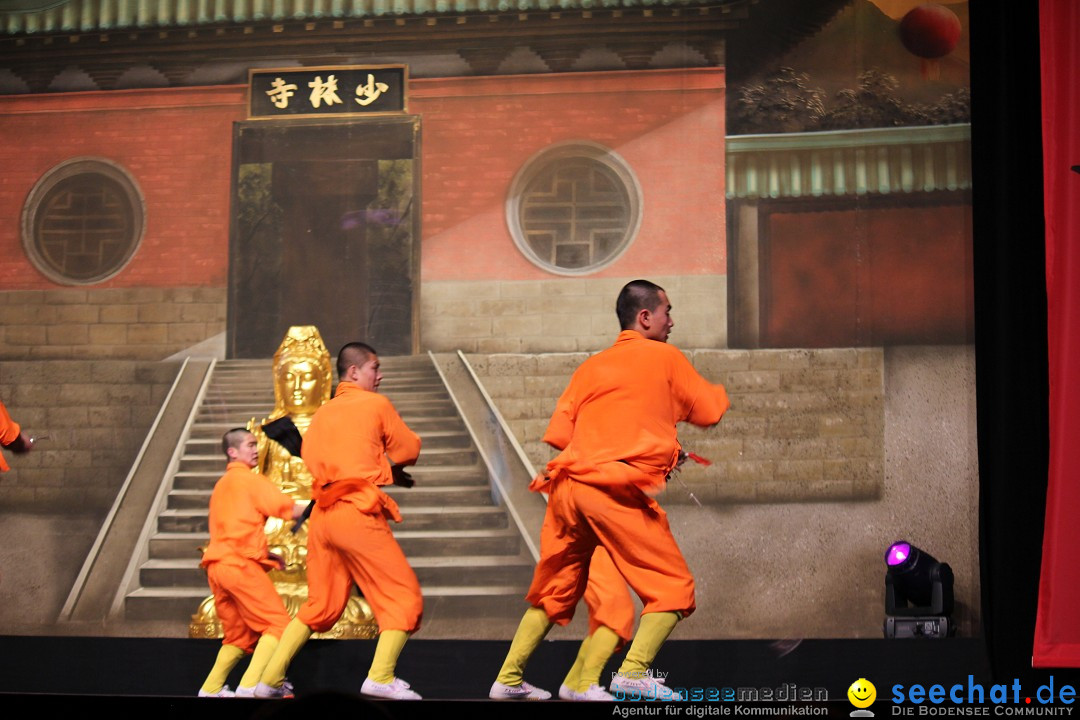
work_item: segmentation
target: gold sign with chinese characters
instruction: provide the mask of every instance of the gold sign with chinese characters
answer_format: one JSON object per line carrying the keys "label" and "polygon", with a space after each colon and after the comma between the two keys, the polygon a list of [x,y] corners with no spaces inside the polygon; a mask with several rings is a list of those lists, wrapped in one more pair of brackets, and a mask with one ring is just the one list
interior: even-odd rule
{"label": "gold sign with chinese characters", "polygon": [[349,66],[253,70],[249,71],[249,117],[255,119],[310,117],[347,117],[404,113],[407,109],[406,94],[408,71],[406,65],[380,65],[376,66]]}

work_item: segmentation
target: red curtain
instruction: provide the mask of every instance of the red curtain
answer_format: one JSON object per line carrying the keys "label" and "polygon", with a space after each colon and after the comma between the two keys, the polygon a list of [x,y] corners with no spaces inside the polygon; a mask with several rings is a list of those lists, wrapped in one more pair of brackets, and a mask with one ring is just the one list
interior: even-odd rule
{"label": "red curtain", "polygon": [[[1048,315],[1050,457],[1046,517],[1033,660],[1035,667],[1080,667],[1080,174],[1070,169],[1080,164],[1080,4],[1073,0],[1040,0],[1040,17],[1046,264]],[[1017,238],[1015,242],[1031,242],[1034,238]]]}

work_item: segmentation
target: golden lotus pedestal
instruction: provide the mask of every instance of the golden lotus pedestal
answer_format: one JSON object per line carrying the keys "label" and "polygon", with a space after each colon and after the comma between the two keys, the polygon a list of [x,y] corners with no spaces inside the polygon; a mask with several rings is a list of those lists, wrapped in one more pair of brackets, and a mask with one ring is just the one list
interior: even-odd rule
{"label": "golden lotus pedestal", "polygon": [[[373,639],[377,637],[379,629],[371,609],[364,598],[354,595],[350,599],[342,616],[334,626],[326,632],[313,634],[312,638],[341,639]],[[223,630],[217,614],[213,596],[209,596],[202,601],[196,614],[192,616],[189,628],[189,638],[223,638]],[[275,587],[285,604],[287,612],[293,618],[307,598],[307,586],[275,582]]]}

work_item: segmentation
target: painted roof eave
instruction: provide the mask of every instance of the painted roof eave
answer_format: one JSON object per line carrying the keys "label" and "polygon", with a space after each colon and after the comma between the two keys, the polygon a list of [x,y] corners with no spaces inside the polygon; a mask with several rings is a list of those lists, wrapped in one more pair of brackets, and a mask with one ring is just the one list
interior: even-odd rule
{"label": "painted roof eave", "polygon": [[772,199],[969,190],[972,184],[970,124],[955,124],[786,134],[730,136],[726,138],[726,195],[728,199]]}
{"label": "painted roof eave", "polygon": [[367,19],[383,17],[453,17],[472,14],[515,13],[659,8],[719,7],[746,4],[744,0],[371,0],[0,0],[0,35],[96,32],[130,29],[168,28],[261,22],[281,22],[326,19]]}

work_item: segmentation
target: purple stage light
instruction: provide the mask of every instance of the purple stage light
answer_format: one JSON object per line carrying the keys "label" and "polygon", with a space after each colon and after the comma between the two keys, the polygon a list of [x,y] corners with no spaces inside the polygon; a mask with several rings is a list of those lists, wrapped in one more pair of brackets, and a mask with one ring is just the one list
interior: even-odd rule
{"label": "purple stage light", "polygon": [[901,541],[892,544],[889,548],[886,554],[886,562],[889,567],[893,567],[901,564],[907,560],[911,553],[911,547],[909,543]]}

